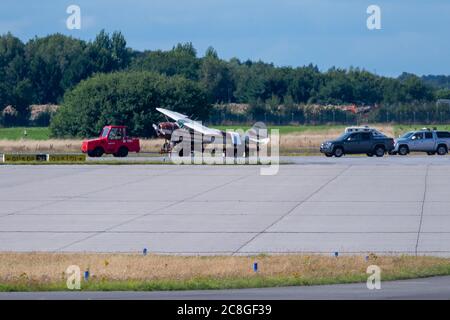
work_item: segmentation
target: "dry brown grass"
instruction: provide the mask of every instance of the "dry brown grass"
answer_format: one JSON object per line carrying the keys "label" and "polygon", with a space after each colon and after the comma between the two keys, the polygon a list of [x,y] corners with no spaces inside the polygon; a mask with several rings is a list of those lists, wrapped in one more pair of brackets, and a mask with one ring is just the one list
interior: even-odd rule
{"label": "dry brown grass", "polygon": [[[317,150],[321,143],[327,140],[331,140],[336,138],[342,134],[343,130],[341,129],[330,127],[330,129],[324,130],[307,130],[302,132],[285,134],[280,136],[280,151],[285,152],[297,152],[303,149],[313,149]],[[394,128],[389,125],[375,125],[374,127],[389,136],[394,136]]]}
{"label": "dry brown grass", "polygon": [[[300,277],[308,279],[341,278],[356,276],[365,276],[367,265],[376,264],[381,268],[383,275],[407,274],[416,275],[434,268],[438,270],[444,269],[448,271],[450,267],[450,260],[441,258],[405,256],[398,257],[392,256],[380,256],[370,255],[369,262],[362,256],[343,256],[338,258],[316,255],[283,255],[250,257],[236,256],[220,256],[204,257],[182,256],[114,254],[62,254],[40,253],[0,253],[0,283],[9,283],[25,279],[37,281],[52,282],[64,280],[67,267],[71,265],[79,265],[82,271],[89,269],[92,277],[105,280],[121,281],[126,280],[187,280],[195,278],[212,278],[216,279],[243,278],[262,276],[274,277],[278,276],[289,277]],[[252,264],[257,260],[259,267],[258,275],[252,269]]]}
{"label": "dry brown grass", "polygon": [[164,143],[164,139],[141,139],[140,142],[142,152],[158,152],[162,149],[161,148]]}
{"label": "dry brown grass", "polygon": [[296,152],[302,149],[318,149],[320,145],[323,141],[332,139],[338,137],[342,132],[339,130],[333,129],[325,132],[306,131],[301,133],[293,133],[282,135],[280,137],[280,151],[285,152]]}
{"label": "dry brown grass", "polygon": [[[26,140],[22,139],[17,141],[9,140],[0,140],[0,153],[15,152],[27,153],[42,152],[58,152],[62,153],[69,152],[80,152],[81,140],[60,140],[56,139],[46,140]],[[308,130],[301,132],[288,133],[280,135],[280,152],[298,152],[304,150],[313,150],[318,151],[319,146],[323,141],[333,139],[342,134],[342,129],[330,127],[330,129],[324,130]],[[164,142],[164,139],[141,139],[141,152],[159,152]],[[394,136],[394,128],[389,125],[375,125],[375,128],[390,136]]]}
{"label": "dry brown grass", "polygon": [[24,153],[47,152],[80,152],[81,145],[81,141],[77,140],[49,139],[51,140],[27,140],[24,139],[20,140],[0,140],[0,152],[3,153],[11,152],[13,153],[17,152]]}

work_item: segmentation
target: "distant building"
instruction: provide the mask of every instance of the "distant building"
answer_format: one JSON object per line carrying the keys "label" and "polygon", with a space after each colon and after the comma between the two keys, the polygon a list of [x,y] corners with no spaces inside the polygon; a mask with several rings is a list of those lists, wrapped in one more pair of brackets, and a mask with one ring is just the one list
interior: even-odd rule
{"label": "distant building", "polygon": [[17,116],[17,111],[13,106],[9,105],[7,106],[3,109],[1,113],[2,113],[2,116],[8,115],[11,116]]}
{"label": "distant building", "polygon": [[442,104],[450,105],[450,99],[438,99],[436,103],[438,105],[444,105]]}
{"label": "distant building", "polygon": [[47,104],[45,105],[30,105],[30,120],[33,121],[34,121],[39,118],[39,116],[43,113],[48,113],[50,114],[55,113],[60,106],[51,104]]}

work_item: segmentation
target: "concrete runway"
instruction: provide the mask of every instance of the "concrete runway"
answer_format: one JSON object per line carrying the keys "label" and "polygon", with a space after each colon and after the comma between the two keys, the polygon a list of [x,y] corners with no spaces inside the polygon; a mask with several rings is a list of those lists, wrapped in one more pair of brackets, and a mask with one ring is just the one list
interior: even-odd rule
{"label": "concrete runway", "polygon": [[133,292],[17,292],[0,292],[0,300],[97,300],[101,299],[118,300],[152,300],[156,299],[161,300],[304,300],[308,299],[321,300],[349,300],[404,299],[450,299],[450,276],[408,280],[382,282],[379,290],[369,290],[365,283],[313,286],[246,289],[222,290],[175,291]]}
{"label": "concrete runway", "polygon": [[298,157],[295,165],[282,165],[278,174],[273,176],[260,176],[258,166],[97,165],[0,166],[0,251],[99,252],[141,252],[144,247],[153,253],[204,254],[313,253],[365,254],[369,252],[388,254],[420,254],[450,256],[450,157],[387,157],[383,158],[351,157],[338,159],[321,157]]}
{"label": "concrete runway", "polygon": [[[382,164],[407,165],[425,165],[429,164],[438,165],[450,165],[450,156],[426,156],[422,153],[412,153],[411,155],[405,156],[389,156],[387,155],[382,158],[370,158],[365,155],[358,155],[344,156],[341,158],[328,158],[324,156],[280,156],[280,162],[286,164],[329,164],[362,165],[374,164],[378,165]],[[153,153],[142,153],[138,154],[131,154],[125,158],[116,158],[110,155],[107,155],[100,158],[93,158],[87,157],[87,161],[102,162],[146,162],[155,162],[159,163],[165,161],[170,162],[170,158],[167,156],[163,156]]]}

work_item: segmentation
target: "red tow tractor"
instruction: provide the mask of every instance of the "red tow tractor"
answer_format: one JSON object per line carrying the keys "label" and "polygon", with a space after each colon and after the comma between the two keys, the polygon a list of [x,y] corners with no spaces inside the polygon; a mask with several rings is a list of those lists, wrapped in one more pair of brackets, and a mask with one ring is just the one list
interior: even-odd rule
{"label": "red tow tractor", "polygon": [[126,157],[129,152],[140,152],[140,143],[138,138],[128,137],[126,132],[127,126],[122,126],[110,125],[104,127],[99,137],[95,139],[91,139],[83,141],[81,149],[82,153],[87,153],[89,157],[100,157],[104,154],[112,154],[116,157]]}

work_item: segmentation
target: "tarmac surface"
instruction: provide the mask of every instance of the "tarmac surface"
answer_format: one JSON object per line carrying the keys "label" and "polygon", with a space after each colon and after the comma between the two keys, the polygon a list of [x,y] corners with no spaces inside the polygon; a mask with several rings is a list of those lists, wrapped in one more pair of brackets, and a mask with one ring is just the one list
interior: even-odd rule
{"label": "tarmac surface", "polygon": [[281,165],[276,175],[260,175],[261,166],[148,165],[0,165],[0,251],[97,252],[141,252],[144,247],[151,253],[242,255],[264,253],[287,253],[366,254],[370,252],[385,254],[410,254],[450,256],[450,157],[429,156],[393,157],[379,158],[357,157],[330,158],[320,157],[288,158],[297,164]]}
{"label": "tarmac surface", "polygon": [[0,293],[0,300],[73,300],[84,300],[88,299],[97,300],[102,299],[125,300],[129,299],[138,300],[152,300],[156,299],[163,300],[304,300],[309,299],[324,300],[328,299],[339,300],[344,300],[348,299],[355,300],[398,299],[450,299],[450,276],[397,281],[381,282],[381,288],[369,290],[365,283],[334,285],[266,288],[250,289],[220,290],[176,291],[132,292],[22,292]]}

